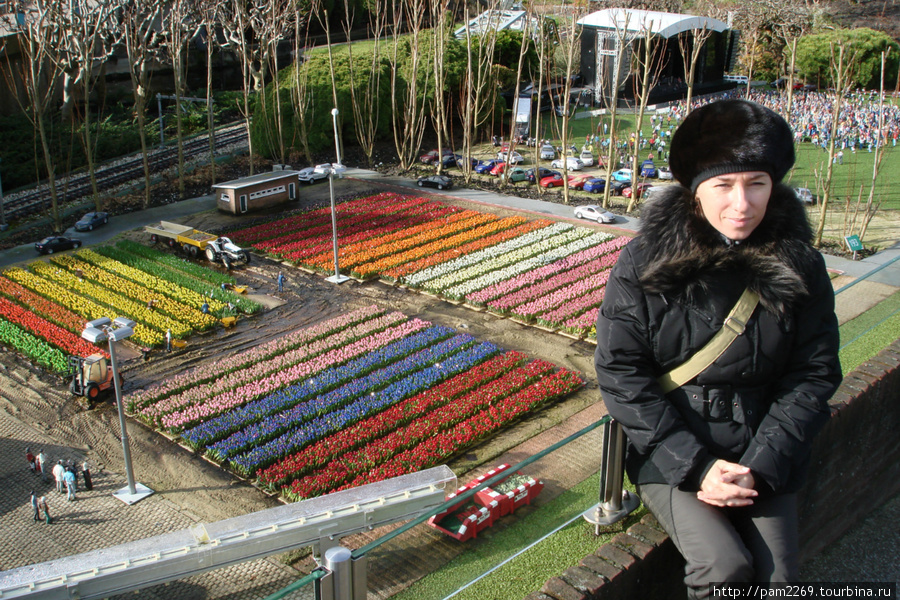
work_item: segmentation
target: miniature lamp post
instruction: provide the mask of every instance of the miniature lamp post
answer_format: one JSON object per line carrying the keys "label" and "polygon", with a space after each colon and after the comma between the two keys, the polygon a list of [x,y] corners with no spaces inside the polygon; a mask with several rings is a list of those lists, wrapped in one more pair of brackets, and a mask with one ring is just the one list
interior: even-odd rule
{"label": "miniature lamp post", "polygon": [[133,504],[154,493],[151,489],[139,483],[135,483],[123,404],[115,350],[115,342],[125,339],[133,335],[135,322],[123,317],[117,317],[112,321],[106,316],[87,323],[81,335],[86,340],[93,343],[108,341],[111,366],[121,434],[127,481],[128,486],[114,492],[113,496],[129,505]]}
{"label": "miniature lamp post", "polygon": [[340,149],[337,124],[337,116],[339,112],[337,108],[333,108],[331,112],[333,119],[333,125],[334,129],[337,161],[329,171],[329,178],[331,211],[333,238],[333,254],[335,274],[325,280],[337,284],[343,283],[351,278],[341,275],[339,269],[335,198],[334,185],[334,176],[341,177],[346,169],[341,162]]}

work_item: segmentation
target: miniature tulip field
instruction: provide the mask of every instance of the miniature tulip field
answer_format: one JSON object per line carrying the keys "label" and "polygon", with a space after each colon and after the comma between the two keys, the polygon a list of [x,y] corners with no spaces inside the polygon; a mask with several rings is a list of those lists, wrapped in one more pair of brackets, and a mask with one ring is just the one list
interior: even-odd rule
{"label": "miniature tulip field", "polygon": [[[116,245],[80,250],[72,254],[52,255],[48,261],[38,260],[26,266],[7,269],[0,273],[0,341],[47,369],[61,374],[69,371],[68,355],[87,356],[104,350],[80,338],[85,323],[98,318],[123,316],[135,321],[133,341],[145,347],[162,346],[167,329],[178,339],[215,327],[229,301],[246,313],[258,312],[261,307],[257,303],[221,289],[221,283],[234,283],[233,277],[134,242],[122,241]],[[209,308],[208,314],[200,309],[205,302]]]}
{"label": "miniature tulip field", "polygon": [[129,412],[245,477],[255,478],[259,485],[293,500],[304,499],[438,465],[524,416],[582,387],[579,374],[440,326],[372,305],[295,332],[206,366],[196,368],[126,396]]}
{"label": "miniature tulip field", "polygon": [[[341,272],[362,279],[377,278],[527,322],[579,336],[591,336],[610,268],[629,239],[570,224],[542,219],[529,220],[521,216],[507,217],[451,206],[420,197],[383,193],[341,203],[336,207],[339,243],[338,259]],[[330,207],[231,232],[232,239],[275,257],[321,273],[334,273],[334,260]]]}

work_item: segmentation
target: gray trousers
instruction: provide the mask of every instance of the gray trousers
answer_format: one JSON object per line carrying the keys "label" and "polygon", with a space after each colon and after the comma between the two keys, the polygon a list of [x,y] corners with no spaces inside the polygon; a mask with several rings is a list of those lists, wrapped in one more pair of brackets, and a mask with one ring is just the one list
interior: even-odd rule
{"label": "gray trousers", "polygon": [[685,581],[689,598],[706,599],[710,594],[709,583],[770,582],[796,582],[799,578],[798,555],[799,551],[796,494],[786,494],[754,499],[754,504],[748,507],[718,508],[698,500],[694,492],[686,492],[665,484],[643,484],[638,490],[643,502],[658,520],[685,559]]}

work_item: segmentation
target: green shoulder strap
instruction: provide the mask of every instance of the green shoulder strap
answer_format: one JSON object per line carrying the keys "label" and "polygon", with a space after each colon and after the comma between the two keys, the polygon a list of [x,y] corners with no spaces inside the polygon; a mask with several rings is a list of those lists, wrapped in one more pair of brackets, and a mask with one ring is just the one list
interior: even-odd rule
{"label": "green shoulder strap", "polygon": [[747,322],[758,304],[759,296],[747,287],[725,320],[722,327],[711,340],[684,363],[657,379],[666,394],[694,378],[714,362],[732,344],[735,339],[743,333]]}

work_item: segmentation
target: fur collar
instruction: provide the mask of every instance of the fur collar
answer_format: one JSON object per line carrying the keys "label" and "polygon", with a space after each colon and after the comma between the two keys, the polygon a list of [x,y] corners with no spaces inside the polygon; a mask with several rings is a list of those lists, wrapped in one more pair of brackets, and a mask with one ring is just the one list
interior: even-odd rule
{"label": "fur collar", "polygon": [[807,278],[817,261],[816,251],[811,245],[812,233],[804,208],[792,189],[784,184],[774,186],[764,219],[750,237],[738,245],[730,246],[716,230],[701,216],[695,213],[693,196],[689,190],[679,185],[668,186],[643,208],[641,221],[640,238],[647,259],[640,279],[648,292],[675,295],[686,295],[689,301],[701,292],[707,292],[723,274],[742,274],[743,283],[759,294],[762,306],[776,315],[782,315],[794,308],[808,293]]}

